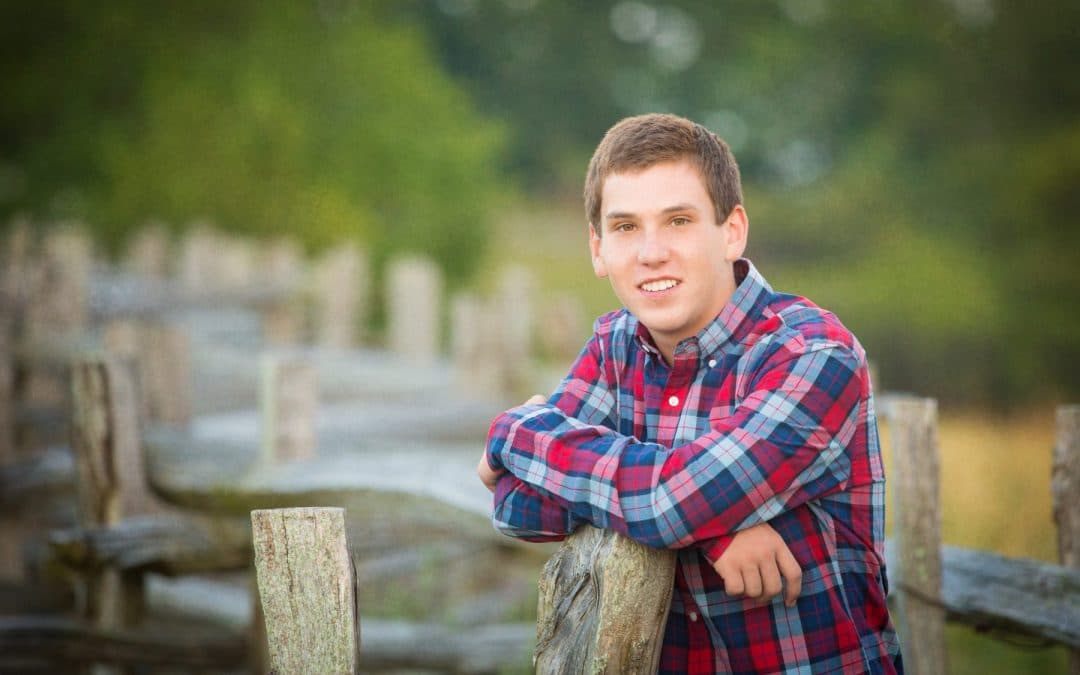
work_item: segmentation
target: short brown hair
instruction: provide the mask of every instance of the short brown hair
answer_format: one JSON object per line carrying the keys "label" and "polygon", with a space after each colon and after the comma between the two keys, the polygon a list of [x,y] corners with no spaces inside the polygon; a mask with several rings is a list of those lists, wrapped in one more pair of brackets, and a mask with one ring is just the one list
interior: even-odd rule
{"label": "short brown hair", "polygon": [[742,203],[741,179],[736,161],[728,145],[716,135],[701,125],[676,115],[655,113],[630,117],[622,120],[609,129],[596,149],[588,166],[584,191],[586,217],[597,233],[601,232],[600,224],[601,198],[604,181],[609,174],[627,171],[642,170],[661,162],[686,159],[698,168],[712,200],[718,221],[723,222],[735,206]]}

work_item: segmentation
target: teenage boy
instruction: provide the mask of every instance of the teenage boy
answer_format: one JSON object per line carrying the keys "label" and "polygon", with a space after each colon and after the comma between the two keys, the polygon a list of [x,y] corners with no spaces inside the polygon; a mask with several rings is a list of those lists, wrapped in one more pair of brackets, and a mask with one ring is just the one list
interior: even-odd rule
{"label": "teenage boy", "polygon": [[616,531],[649,546],[679,549],[674,592],[661,657],[662,673],[894,673],[902,670],[898,643],[886,605],[887,582],[884,561],[884,478],[865,352],[835,316],[803,298],[775,292],[743,254],[749,230],[737,165],[726,144],[702,126],[672,115],[646,115],[623,120],[607,132],[590,162],[584,189],[592,264],[597,277],[607,277],[625,309],[600,317],[581,355],[550,400],[534,399],[495,418],[477,473],[495,494],[495,525],[509,535],[534,540],[560,540],[584,522]]}

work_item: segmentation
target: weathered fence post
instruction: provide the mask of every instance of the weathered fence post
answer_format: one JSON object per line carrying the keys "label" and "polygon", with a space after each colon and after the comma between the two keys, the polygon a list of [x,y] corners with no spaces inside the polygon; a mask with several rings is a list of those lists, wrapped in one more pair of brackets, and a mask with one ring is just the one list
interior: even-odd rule
{"label": "weathered fence post", "polygon": [[[137,420],[133,387],[129,376],[117,361],[108,357],[77,362],[72,370],[73,417],[72,428],[72,446],[75,456],[78,477],[79,511],[84,528],[107,528],[119,522],[128,504],[146,482],[136,426]],[[142,603],[141,576],[125,575],[114,569],[106,569],[98,573],[91,573],[86,590],[86,613],[99,627],[108,628],[123,626],[137,619]]]}
{"label": "weathered fence post", "polygon": [[[80,333],[86,329],[88,320],[88,290],[92,261],[92,244],[86,235],[72,226],[49,232],[42,243],[41,259],[36,264],[29,262],[26,268],[28,275],[23,307],[24,322],[20,338],[24,345],[49,345],[59,338]],[[22,379],[20,398],[32,407],[57,409],[68,405],[66,373],[59,375],[55,367],[35,364],[28,368]]]}
{"label": "weathered fence post", "polygon": [[264,275],[263,282],[273,287],[285,289],[285,294],[267,306],[262,313],[262,330],[265,342],[272,346],[282,346],[300,344],[304,339],[305,326],[304,317],[303,260],[299,246],[291,239],[280,238],[274,241],[264,250],[261,263],[261,268]]}
{"label": "weathered fence post", "polygon": [[434,262],[426,258],[410,257],[393,260],[388,267],[386,275],[388,330],[390,351],[416,365],[431,365],[439,355],[442,283],[440,271]]}
{"label": "weathered fence post", "polygon": [[260,403],[261,413],[263,460],[270,463],[315,457],[316,439],[317,380],[314,366],[301,360],[285,359],[268,354],[263,356],[261,367]]}
{"label": "weathered fence post", "polygon": [[[86,234],[72,225],[49,233],[45,238],[43,251],[46,264],[44,284],[39,296],[27,308],[28,316],[28,328],[46,333],[57,331],[80,331],[86,328],[88,321],[88,291],[93,255],[92,243]],[[30,336],[34,339],[48,336],[38,333]]]}
{"label": "weathered fence post", "polygon": [[585,312],[580,298],[570,293],[563,293],[550,298],[541,308],[541,318],[539,322],[543,327],[537,334],[546,357],[561,363],[569,363],[573,361],[590,332],[584,321]]}
{"label": "weathered fence post", "polygon": [[231,290],[249,288],[254,280],[256,268],[256,256],[257,252],[252,242],[235,236],[219,234],[217,238],[218,254],[216,258],[217,268],[214,273],[220,288]]}
{"label": "weathered fence post", "polygon": [[256,574],[269,648],[270,672],[279,675],[289,675],[310,673],[349,674],[356,672],[360,642],[360,628],[354,567],[348,551],[343,508],[292,508],[269,510],[256,510],[251,513]]}
{"label": "weathered fence post", "polygon": [[366,316],[369,283],[367,257],[354,245],[346,243],[326,252],[316,265],[314,277],[316,303],[315,336],[317,345],[337,349],[348,349],[356,347],[358,329]]}
{"label": "weathered fence post", "polygon": [[185,332],[179,327],[155,320],[143,321],[120,319],[111,322],[105,327],[104,340],[106,350],[131,365],[137,386],[140,403],[140,417],[150,423],[161,423],[176,426],[186,426],[191,420],[191,395],[189,341]]}
{"label": "weathered fence post", "polygon": [[205,292],[215,290],[217,286],[216,271],[220,266],[217,262],[219,252],[216,235],[206,223],[191,224],[181,241],[176,274],[184,288],[196,292]]}
{"label": "weathered fence post", "polygon": [[[14,385],[14,361],[12,357],[10,324],[7,313],[0,315],[0,469],[16,460],[15,446]],[[19,514],[0,513],[0,579],[14,579],[21,578],[23,574],[22,558],[20,549],[21,537]],[[0,294],[0,309],[8,310],[3,307],[4,298]]]}
{"label": "weathered fence post", "polygon": [[168,270],[169,252],[170,245],[169,236],[163,224],[158,222],[152,222],[146,224],[134,238],[128,247],[123,265],[125,269],[143,279],[161,280],[166,278]]}
{"label": "weathered fence post", "polygon": [[937,401],[929,398],[901,397],[892,402],[888,420],[892,443],[894,500],[900,567],[894,574],[900,590],[900,617],[905,663],[916,675],[943,675],[948,671],[944,629],[945,611],[940,602],[942,591],[941,519],[939,476],[939,451],[937,437]]}
{"label": "weathered fence post", "polygon": [[[1053,511],[1058,533],[1059,560],[1065,568],[1080,568],[1080,405],[1059,406],[1056,412],[1056,441],[1054,451],[1052,474]],[[1080,675],[1080,650],[1074,648],[1070,653],[1070,674]]]}
{"label": "weathered fence post", "polygon": [[[12,344],[12,336],[11,323],[7,314],[0,315],[0,466],[15,460],[14,411],[15,398],[14,393],[14,378],[15,374]],[[0,298],[0,309],[5,309],[2,304],[4,299]]]}
{"label": "weathered fence post", "polygon": [[487,304],[474,293],[456,293],[450,305],[451,355],[457,382],[463,392],[471,396],[486,397],[501,394],[498,359],[494,357],[498,347],[497,328]]}
{"label": "weathered fence post", "polygon": [[674,551],[652,549],[613,532],[584,526],[564,542],[559,550],[545,565],[540,578],[535,669],[539,674],[568,673],[652,674],[657,670],[673,588],[676,558]]}
{"label": "weathered fence post", "polygon": [[175,426],[185,426],[190,422],[192,415],[191,390],[190,341],[186,332],[180,326],[160,321],[144,323],[140,331],[138,360],[140,371],[140,382],[145,403],[147,422],[168,424]]}
{"label": "weathered fence post", "polygon": [[500,338],[498,361],[503,390],[516,396],[527,396],[531,391],[529,380],[533,349],[532,340],[534,333],[534,307],[535,283],[529,270],[519,265],[506,267],[502,272],[497,295],[494,303],[497,309],[495,327]]}
{"label": "weathered fence post", "polygon": [[[26,386],[18,387],[16,351],[25,319],[28,293],[39,276],[32,249],[32,236],[30,223],[20,219],[10,223],[0,261],[0,356],[0,464],[5,465],[16,460],[31,443],[33,436],[18,428],[16,408],[26,403]],[[24,577],[22,542],[32,524],[26,523],[23,515],[4,508],[0,514],[0,578],[16,580]],[[22,380],[27,380],[29,374],[24,367]]]}

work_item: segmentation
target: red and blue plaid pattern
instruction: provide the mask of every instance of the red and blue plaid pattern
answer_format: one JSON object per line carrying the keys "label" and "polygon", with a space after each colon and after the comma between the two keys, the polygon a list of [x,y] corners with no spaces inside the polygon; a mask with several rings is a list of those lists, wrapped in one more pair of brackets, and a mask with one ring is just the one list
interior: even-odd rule
{"label": "red and blue plaid pattern", "polygon": [[[500,532],[531,540],[558,540],[583,523],[614,530],[650,546],[681,549],[660,669],[661,673],[890,673],[902,671],[899,646],[886,606],[887,581],[884,560],[884,477],[871,390],[863,348],[835,316],[803,298],[774,292],[748,260],[736,262],[738,290],[719,316],[699,334],[678,344],[670,368],[661,358],[645,329],[625,310],[598,318],[593,336],[548,404],[517,407],[495,418],[488,436],[488,464],[508,470],[497,485],[493,520]],[[787,608],[780,597],[765,605],[725,594],[722,580],[712,567],[737,531],[767,521],[779,533],[803,568],[803,588],[795,608]]]}

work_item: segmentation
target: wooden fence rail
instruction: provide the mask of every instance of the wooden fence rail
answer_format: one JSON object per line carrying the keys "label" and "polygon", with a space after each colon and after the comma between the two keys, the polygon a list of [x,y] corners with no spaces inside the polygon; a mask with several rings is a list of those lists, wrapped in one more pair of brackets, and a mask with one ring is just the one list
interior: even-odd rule
{"label": "wooden fence rail", "polygon": [[[887,542],[887,555],[896,610],[908,668],[919,675],[947,672],[948,657],[944,641],[944,622],[959,622],[997,633],[1020,635],[1080,649],[1080,569],[941,545],[935,400],[893,396],[886,406],[894,458],[892,472],[898,535]],[[535,660],[537,672],[650,672],[655,669],[671,587],[671,553],[651,551],[611,533],[585,527],[567,540],[546,566],[540,580],[540,602]],[[1076,481],[1070,465],[1076,445],[1068,431],[1072,407],[1063,409],[1055,469],[1055,489],[1061,512],[1076,503],[1061,494]],[[471,465],[443,472],[447,481],[471,479]],[[409,491],[411,498],[433,497],[424,487],[399,483],[394,488]],[[371,457],[364,474],[379,475],[377,457]],[[320,486],[309,482],[304,488],[317,495]]]}

